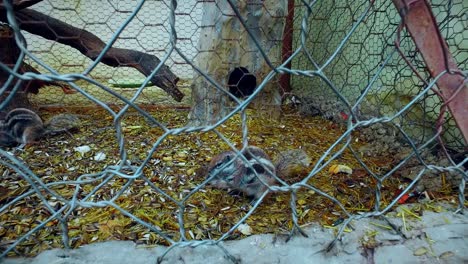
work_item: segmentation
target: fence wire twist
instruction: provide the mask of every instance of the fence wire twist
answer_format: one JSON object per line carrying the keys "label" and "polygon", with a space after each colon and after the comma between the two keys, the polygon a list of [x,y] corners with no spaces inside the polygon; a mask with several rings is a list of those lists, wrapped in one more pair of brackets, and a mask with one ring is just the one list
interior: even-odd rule
{"label": "fence wire twist", "polygon": [[[150,166],[152,157],[161,147],[162,143],[170,137],[197,132],[214,132],[232,149],[241,154],[232,142],[217,129],[235,115],[240,113],[242,124],[242,143],[244,147],[248,145],[249,136],[247,107],[269,82],[281,74],[321,80],[328,94],[332,94],[350,116],[346,123],[346,129],[336,141],[315,161],[312,169],[305,178],[292,184],[283,183],[278,186],[269,186],[269,192],[290,192],[291,219],[293,223],[291,235],[296,231],[306,234],[301,228],[298,220],[296,192],[301,189],[309,189],[338,205],[347,218],[339,229],[337,238],[341,236],[345,228],[351,221],[373,216],[382,216],[395,206],[402,197],[413,189],[416,183],[429,171],[448,172],[461,175],[459,186],[459,209],[463,209],[465,185],[468,175],[465,168],[468,161],[466,157],[457,163],[449,158],[450,163],[447,167],[427,163],[420,153],[437,143],[440,138],[442,122],[433,136],[420,144],[396,120],[405,118],[405,114],[418,102],[425,99],[435,88],[436,83],[447,71],[427,81],[420,77],[425,85],[406,105],[394,113],[382,116],[366,116],[358,113],[365,99],[380,83],[379,79],[392,60],[399,54],[404,55],[395,44],[382,60],[365,85],[361,86],[359,95],[348,96],[326,72],[336,61],[345,46],[349,44],[355,33],[375,9],[375,1],[366,1],[356,9],[355,18],[336,47],[322,62],[317,61],[309,43],[311,29],[315,25],[310,23],[313,12],[323,1],[302,1],[296,4],[300,19],[298,44],[290,57],[277,67],[272,62],[257,39],[252,39],[272,71],[263,79],[253,94],[243,101],[233,97],[238,105],[227,115],[212,125],[171,128],[144,110],[136,101],[145,90],[146,86],[175,53],[188,65],[220,91],[224,91],[223,86],[197,66],[178,46],[176,20],[177,0],[169,1],[169,46],[160,63],[134,92],[133,96],[129,99],[90,76],[93,71],[100,63],[104,55],[114,44],[140,11],[146,1],[140,1],[112,36],[95,60],[84,71],[68,74],[62,74],[28,50],[26,40],[17,23],[11,1],[3,1],[9,24],[14,32],[17,44],[21,51],[17,64],[12,69],[0,62],[0,69],[10,76],[0,91],[0,95],[6,93],[8,87],[17,79],[9,95],[0,105],[0,109],[4,108],[19,90],[22,84],[29,80],[57,81],[65,82],[85,98],[106,110],[112,117],[120,160],[117,164],[108,166],[99,173],[83,174],[76,179],[44,183],[38,175],[28,167],[26,162],[17,157],[18,151],[0,150],[0,165],[13,171],[30,185],[30,190],[16,197],[0,207],[0,214],[9,214],[8,210],[21,201],[36,195],[51,215],[24,234],[1,252],[0,257],[4,257],[38,231],[54,221],[59,223],[62,235],[63,244],[67,249],[71,243],[69,236],[69,217],[79,208],[90,208],[113,207],[123,215],[160,236],[170,245],[163,255],[159,257],[159,262],[175,247],[194,247],[202,245],[217,245],[234,262],[238,261],[221,243],[231,236],[238,227],[256,211],[268,193],[264,193],[240,220],[219,238],[198,240],[187,238],[184,217],[186,207],[193,195],[202,190],[210,179],[205,180],[179,199],[174,198],[152,182],[144,173],[144,169]],[[310,180],[320,172],[331,165],[345,150],[350,150],[362,167],[376,181],[375,196],[375,208],[368,208],[370,212],[359,214],[351,213],[339,200],[317,186],[311,185]],[[382,174],[374,173],[362,159],[358,151],[351,146],[353,138],[352,133],[362,128],[370,127],[376,124],[388,125],[402,136],[402,140],[413,151],[390,170]],[[118,205],[115,201],[133,186],[137,179],[142,180],[158,194],[176,205],[176,216],[179,227],[180,239],[176,241],[160,227],[140,218]],[[129,160],[122,125],[122,120],[131,108],[144,116],[151,125],[161,128],[164,133],[153,143],[144,160],[139,164],[134,164]],[[381,193],[383,182],[391,177],[411,159],[417,159],[423,167],[411,183],[401,193],[385,206],[381,204]],[[75,82],[83,81],[98,87],[125,106],[118,111],[113,110],[105,100],[99,100]],[[117,177],[128,180],[121,189],[106,200],[92,201],[101,188]],[[46,69],[49,73],[36,74],[31,72],[18,73],[19,65],[26,58]],[[74,186],[72,198],[67,198],[53,190],[53,186]],[[228,0],[229,4],[246,30],[254,37],[237,7],[237,1]],[[313,68],[289,67],[287,63],[304,60]],[[95,183],[94,187],[84,198],[80,198],[79,194],[84,185],[89,185]],[[59,201],[64,205],[58,209],[50,205],[51,200]],[[447,115],[443,106],[439,116]],[[466,73],[459,73],[464,75],[466,84]],[[419,72],[414,68],[415,75]]]}

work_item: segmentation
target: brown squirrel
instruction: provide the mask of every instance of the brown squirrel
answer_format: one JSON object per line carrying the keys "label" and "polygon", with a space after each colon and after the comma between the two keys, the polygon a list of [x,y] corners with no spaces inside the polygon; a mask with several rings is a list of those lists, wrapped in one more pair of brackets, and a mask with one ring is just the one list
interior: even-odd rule
{"label": "brown squirrel", "polygon": [[54,134],[71,130],[77,127],[79,121],[77,117],[73,115],[63,114],[54,116],[45,123],[42,120],[34,111],[24,108],[15,108],[7,113],[4,119],[0,121],[0,146],[11,147],[20,144],[19,148],[23,147],[27,144],[36,142],[45,135]]}
{"label": "brown squirrel", "polygon": [[28,143],[36,142],[44,133],[44,125],[41,118],[34,112],[28,109],[24,108],[17,108],[8,112],[6,116],[4,121],[0,123],[1,136],[0,141],[1,146],[8,146],[8,147],[16,145],[19,143],[23,146]]}
{"label": "brown squirrel", "polygon": [[259,199],[268,188],[276,183],[275,175],[280,178],[284,179],[301,172],[310,165],[310,159],[306,153],[302,150],[292,150],[281,152],[276,158],[273,163],[268,155],[260,148],[254,146],[250,146],[240,153],[246,158],[247,163],[233,151],[227,151],[214,156],[207,168],[207,178],[211,178],[209,184],[215,188],[226,189],[230,189],[241,192],[252,198],[253,202]]}

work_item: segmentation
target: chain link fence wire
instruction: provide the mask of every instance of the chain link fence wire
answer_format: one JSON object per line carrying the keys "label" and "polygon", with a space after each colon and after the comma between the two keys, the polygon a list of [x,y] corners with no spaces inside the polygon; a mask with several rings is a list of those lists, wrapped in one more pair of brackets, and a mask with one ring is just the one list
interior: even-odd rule
{"label": "chain link fence wire", "polygon": [[[78,209],[113,209],[113,215],[119,214],[148,230],[148,237],[159,237],[153,240],[169,246],[158,262],[175,247],[218,246],[234,263],[239,261],[222,245],[262,204],[267,192],[219,237],[195,239],[186,228],[187,214],[199,193],[204,193],[208,178],[186,192],[171,196],[163,186],[154,183],[147,171],[156,164],[154,156],[167,147],[166,142],[173,142],[198,133],[214,133],[224,145],[237,151],[236,144],[220,131],[221,126],[240,114],[242,145],[247,145],[250,136],[247,123],[251,121],[245,108],[258,93],[252,94],[228,115],[214,125],[173,127],[143,108],[145,104],[176,104],[157,87],[145,87],[150,81],[134,69],[109,67],[101,63],[102,55],[112,46],[137,50],[158,56],[162,61],[151,74],[156,74],[164,63],[181,78],[181,88],[188,91],[194,71],[201,20],[205,1],[41,1],[31,8],[89,31],[100,37],[107,45],[95,60],[90,60],[74,49],[50,40],[46,40],[20,30],[10,1],[3,1],[8,23],[15,35],[16,42],[22,53],[17,60],[27,62],[42,73],[27,72],[22,74],[0,62],[0,69],[22,81],[35,80],[64,82],[75,94],[64,94],[59,88],[46,87],[29,99],[37,105],[83,106],[90,103],[106,110],[115,138],[116,162],[97,172],[83,173],[72,180],[64,176],[62,181],[46,182],[41,178],[43,171],[35,171],[19,150],[0,150],[2,181],[25,180],[27,190],[0,202],[0,215],[15,213],[18,206],[34,198],[46,213],[27,228],[16,227],[19,235],[15,241],[4,242],[0,247],[0,258],[14,252],[18,246],[27,243],[44,228],[59,227],[64,248],[72,247],[74,240],[71,220],[79,223]],[[408,33],[398,29],[402,19],[391,1],[296,1],[294,5],[293,45],[290,68],[277,65],[269,74],[288,73],[291,77],[291,90],[287,101],[305,115],[319,115],[345,125],[343,133],[320,154],[306,177],[293,183],[270,187],[270,192],[289,192],[291,235],[297,232],[304,234],[299,223],[297,194],[299,190],[308,190],[330,201],[340,209],[345,218],[338,231],[339,238],[350,222],[364,217],[381,216],[390,211],[406,193],[411,192],[425,177],[438,177],[442,172],[452,176],[458,188],[459,210],[465,205],[466,163],[466,145],[449,112],[441,113],[443,104],[435,92],[436,82],[444,73],[432,79],[426,68],[425,63]],[[374,183],[374,208],[369,208],[363,213],[355,213],[321,186],[310,183],[317,174],[325,170],[346,151],[350,151]],[[467,7],[464,1],[440,1],[430,3],[439,27],[460,69],[465,71],[467,64],[467,47],[466,43]],[[121,200],[133,195],[131,190],[139,185],[149,186],[149,194],[169,205],[178,231],[178,237],[165,230],[167,226],[121,206]],[[125,140],[125,115],[134,110],[142,115],[149,124],[160,131],[159,136],[145,146],[141,143],[140,160],[132,159],[129,153],[134,147]],[[401,193],[387,203],[382,203],[382,189],[385,182],[406,172],[412,170],[412,180]],[[402,158],[388,171],[375,171],[362,156],[395,155],[403,153]],[[352,143],[358,130],[371,145],[369,149],[357,149]],[[122,187],[104,195],[101,189],[117,180],[123,182]],[[229,1],[231,8],[248,3],[267,6],[269,1]],[[17,91],[22,84],[9,79],[2,86],[2,94],[11,83]],[[437,118],[443,114],[446,120],[436,127]],[[61,187],[72,192],[67,196],[60,192]],[[191,105],[190,98],[185,98],[181,105]],[[398,34],[401,53],[395,46]],[[448,156],[435,155],[442,149]],[[2,110],[9,101],[4,100],[0,105]],[[412,67],[422,76],[422,80],[416,75]],[[122,105],[116,111],[112,104]],[[460,155],[454,159],[451,150]]]}

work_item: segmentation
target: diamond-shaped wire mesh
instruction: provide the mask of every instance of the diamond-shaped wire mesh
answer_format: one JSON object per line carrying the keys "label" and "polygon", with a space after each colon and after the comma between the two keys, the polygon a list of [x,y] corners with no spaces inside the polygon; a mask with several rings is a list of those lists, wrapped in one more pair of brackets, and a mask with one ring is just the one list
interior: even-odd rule
{"label": "diamond-shaped wire mesh", "polygon": [[[2,28],[12,28],[17,44],[25,53],[24,62],[40,72],[28,71],[16,74],[11,70],[14,66],[0,62],[0,73],[24,80],[56,81],[60,85],[42,85],[38,94],[29,94],[25,100],[40,108],[76,109],[84,120],[82,130],[92,131],[80,138],[71,134],[49,139],[32,153],[27,150],[0,149],[0,171],[2,178],[0,201],[0,257],[17,254],[34,255],[50,246],[76,247],[89,242],[108,239],[131,239],[140,243],[168,245],[167,253],[176,246],[218,245],[229,255],[220,242],[237,235],[240,224],[253,224],[266,215],[289,210],[287,215],[271,217],[271,227],[258,226],[262,232],[301,231],[300,225],[308,222],[307,214],[316,205],[317,212],[332,211],[345,222],[338,228],[340,236],[349,221],[386,213],[416,186],[431,189],[422,179],[443,177],[452,180],[452,187],[458,187],[459,208],[464,207],[467,156],[464,139],[452,116],[436,92],[438,88],[408,31],[398,29],[402,19],[392,1],[295,1],[291,10],[284,1],[70,1],[46,0],[33,5],[30,9],[75,27],[74,35],[61,35],[58,29],[50,40],[28,32],[22,11],[9,8],[12,1],[5,1],[1,7]],[[200,160],[208,161],[221,149],[234,149],[236,154],[251,142],[260,143],[269,154],[301,145],[313,159],[306,176],[273,186],[249,207],[247,200],[206,189],[209,179],[198,169]],[[466,69],[468,61],[466,1],[441,1],[432,1],[431,6],[439,28],[466,82]],[[281,102],[298,110],[301,128],[322,126],[302,142],[280,122],[267,122],[246,109],[252,100],[268,95],[273,86],[283,96]],[[344,162],[354,163],[362,180],[360,187],[370,205],[356,210],[353,206],[360,194],[337,187],[333,190],[319,180],[329,176],[328,185],[344,181],[350,189],[354,183],[328,174],[330,165]],[[197,106],[213,103],[217,96],[227,110],[221,119],[209,125],[196,125],[176,111],[192,107],[191,116],[198,116]],[[144,74],[139,66],[143,56],[130,63],[103,56],[102,48],[110,43],[113,48],[132,50],[160,59]],[[186,96],[179,101],[151,83],[151,75],[163,72],[165,66],[179,78],[177,87]],[[285,24],[284,32],[292,32],[291,66],[282,65],[280,51],[286,40],[276,35]],[[76,40],[85,46],[91,42],[82,29],[102,39],[104,46],[84,52],[65,43]],[[0,111],[4,119],[11,88],[17,81],[2,80]],[[200,40],[209,31],[226,33],[217,49]],[[411,180],[398,195],[390,196],[387,186],[410,174]],[[197,93],[202,82],[211,86],[206,99]],[[277,79],[285,74],[290,74],[290,88]],[[30,24],[50,30],[47,19]],[[218,72],[202,72],[210,63],[220,67]],[[304,118],[317,115],[328,120],[321,123]],[[376,165],[379,156],[394,157],[387,162]],[[212,198],[227,207],[213,210]],[[325,143],[316,139],[327,133],[332,138]],[[244,100],[223,98],[227,91]],[[294,11],[293,24],[285,23],[287,15]],[[237,36],[224,31],[226,25],[231,25]],[[399,34],[400,54],[394,44]],[[268,191],[275,197],[265,204]],[[249,17],[237,16],[247,9]],[[210,15],[220,18],[210,24]],[[221,49],[230,46],[234,47],[226,52]],[[453,154],[449,159],[440,153]],[[56,148],[46,147],[54,141]],[[279,102],[272,100],[271,109]],[[368,143],[364,148],[358,140]]]}

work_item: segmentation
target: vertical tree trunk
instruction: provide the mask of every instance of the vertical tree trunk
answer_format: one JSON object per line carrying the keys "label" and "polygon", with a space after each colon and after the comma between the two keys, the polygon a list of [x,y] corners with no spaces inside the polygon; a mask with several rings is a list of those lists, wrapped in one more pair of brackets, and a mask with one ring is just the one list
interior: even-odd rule
{"label": "vertical tree trunk", "polygon": [[[195,61],[195,65],[221,85],[223,89],[228,90],[228,82],[229,74],[235,69],[241,67],[245,68],[256,77],[256,82],[259,86],[273,69],[269,67],[252,38],[227,1],[203,2],[203,15],[198,48],[199,53]],[[277,67],[281,62],[281,47],[285,18],[287,14],[287,0],[241,0],[235,1],[237,8],[250,31],[272,63]],[[192,109],[190,115],[190,121],[192,125],[212,124],[217,121],[229,112],[230,99],[225,93],[217,89],[202,76],[196,72],[192,86]],[[267,110],[269,114],[277,115],[280,110],[281,97],[277,87],[277,76],[275,78],[267,82],[261,93],[254,99],[253,108]]]}
{"label": "vertical tree trunk", "polygon": [[[0,62],[9,67],[9,68],[13,68],[20,54],[20,50],[16,44],[13,31],[7,24],[0,24]],[[0,109],[0,117],[1,119],[1,114],[11,109],[20,107],[31,108],[31,106],[27,96],[27,90],[31,85],[33,81],[24,81],[17,92],[4,108]],[[19,79],[15,78],[6,89],[0,95],[0,103],[4,102],[10,94],[11,88],[12,90],[18,80]],[[0,89],[4,86],[10,75],[9,73],[1,69],[0,70]],[[20,71],[21,73],[21,66]]]}

